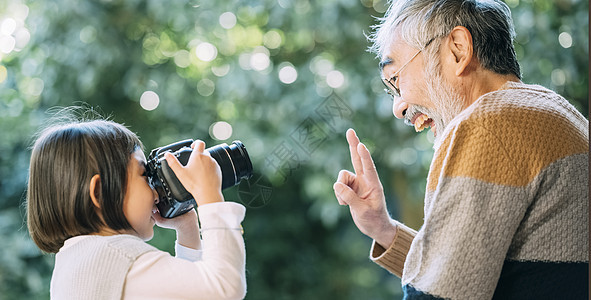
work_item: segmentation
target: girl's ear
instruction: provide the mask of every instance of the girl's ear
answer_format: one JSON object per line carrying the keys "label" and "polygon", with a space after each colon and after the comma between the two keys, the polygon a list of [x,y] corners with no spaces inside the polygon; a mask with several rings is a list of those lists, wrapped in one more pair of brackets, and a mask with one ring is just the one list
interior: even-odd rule
{"label": "girl's ear", "polygon": [[90,186],[89,191],[91,199],[95,207],[99,208],[100,210],[101,206],[100,204],[101,194],[101,182],[100,175],[96,174],[91,178],[90,182]]}

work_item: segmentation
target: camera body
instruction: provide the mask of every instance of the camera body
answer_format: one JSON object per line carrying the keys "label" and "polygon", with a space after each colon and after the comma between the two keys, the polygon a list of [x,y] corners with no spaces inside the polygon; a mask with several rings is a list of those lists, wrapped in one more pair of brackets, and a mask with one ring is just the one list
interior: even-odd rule
{"label": "camera body", "polygon": [[[182,165],[186,165],[192,152],[191,146],[193,139],[188,139],[165,146],[154,149],[150,152],[146,167],[148,176],[150,183],[158,193],[159,198],[158,209],[162,217],[167,218],[171,218],[185,213],[197,205],[193,197],[182,185],[168,164],[164,157],[165,152],[169,152],[175,156]],[[222,144],[206,149],[220,167],[222,175],[222,190],[229,187],[237,185],[241,179],[249,179],[252,175],[252,164],[245,147],[240,141],[233,141],[231,145]]]}

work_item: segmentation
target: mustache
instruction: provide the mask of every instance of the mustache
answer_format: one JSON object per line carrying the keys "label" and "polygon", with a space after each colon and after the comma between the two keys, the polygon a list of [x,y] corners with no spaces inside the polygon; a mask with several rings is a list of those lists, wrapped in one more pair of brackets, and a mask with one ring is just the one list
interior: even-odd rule
{"label": "mustache", "polygon": [[424,114],[431,118],[435,115],[436,115],[433,110],[427,108],[419,105],[409,105],[404,116],[404,123],[409,126],[414,126],[413,122],[412,124],[412,119],[418,114]]}

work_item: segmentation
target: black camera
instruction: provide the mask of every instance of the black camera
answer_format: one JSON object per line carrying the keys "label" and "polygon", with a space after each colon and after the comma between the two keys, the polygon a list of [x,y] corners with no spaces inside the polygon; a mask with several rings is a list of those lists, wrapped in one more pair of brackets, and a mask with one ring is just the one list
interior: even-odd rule
{"label": "black camera", "polygon": [[[178,158],[182,165],[186,165],[192,151],[191,146],[193,140],[190,139],[181,141],[162,147],[154,149],[150,152],[146,168],[148,177],[151,185],[155,188],[159,196],[159,202],[157,206],[162,217],[167,218],[171,218],[185,213],[194,207],[196,203],[192,195],[185,189],[169,166],[164,157],[164,153],[169,152]],[[220,167],[222,175],[222,183],[221,188],[223,189],[237,185],[241,179],[247,179],[251,177],[253,169],[251,162],[245,147],[240,141],[233,141],[231,145],[223,144],[217,145],[206,149]]]}

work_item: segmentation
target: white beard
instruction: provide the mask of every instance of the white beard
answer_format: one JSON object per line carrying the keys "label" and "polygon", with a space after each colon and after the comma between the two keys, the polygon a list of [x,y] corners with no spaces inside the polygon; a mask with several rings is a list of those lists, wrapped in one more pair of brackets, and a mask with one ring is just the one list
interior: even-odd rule
{"label": "white beard", "polygon": [[439,63],[427,64],[426,74],[435,74],[426,84],[428,100],[435,105],[435,109],[430,109],[422,106],[414,105],[409,106],[405,115],[405,123],[412,126],[415,125],[410,122],[410,118],[419,113],[423,113],[433,120],[435,127],[435,140],[434,145],[439,145],[442,134],[448,125],[464,108],[465,98],[443,79]]}
{"label": "white beard", "polygon": [[446,128],[452,120],[464,110],[465,98],[443,79],[440,72],[438,72],[431,81],[427,83],[427,93],[430,99],[435,105],[437,114],[435,115],[433,119],[436,125],[436,129],[440,134],[436,135],[435,140],[435,145],[439,144],[441,138]]}

